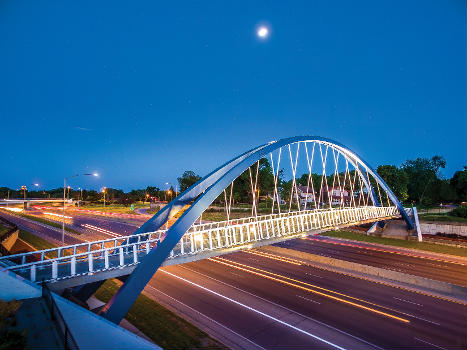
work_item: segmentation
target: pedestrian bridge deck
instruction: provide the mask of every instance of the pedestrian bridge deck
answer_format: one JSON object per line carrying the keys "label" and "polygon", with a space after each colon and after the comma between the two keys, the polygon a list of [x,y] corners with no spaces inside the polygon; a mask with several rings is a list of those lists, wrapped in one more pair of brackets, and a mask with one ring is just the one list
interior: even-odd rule
{"label": "pedestrian bridge deck", "polygon": [[[315,234],[328,230],[366,223],[391,219],[399,216],[397,208],[392,206],[386,207],[367,206],[352,208],[311,210],[256,216],[247,218],[195,225],[182,237],[165,261],[163,266],[180,264],[225,254],[238,250],[256,247],[295,238],[305,234]],[[166,230],[157,231],[50,249],[8,256],[0,257],[0,265],[33,282],[46,282],[52,290],[57,290],[106,279],[130,274],[151,250],[156,248],[164,238]]]}

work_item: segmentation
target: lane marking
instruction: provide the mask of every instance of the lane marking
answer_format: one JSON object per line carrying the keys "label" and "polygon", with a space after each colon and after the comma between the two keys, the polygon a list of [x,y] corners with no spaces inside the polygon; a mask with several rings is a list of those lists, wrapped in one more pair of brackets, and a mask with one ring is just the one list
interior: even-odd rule
{"label": "lane marking", "polygon": [[314,288],[316,288],[328,292],[341,296],[351,299],[355,300],[371,305],[389,310],[395,312],[400,312],[389,307],[381,305],[365,300],[332,290],[302,281],[271,272],[269,271],[257,268],[247,265],[243,264],[227,259],[219,257],[214,258],[208,258],[208,260],[219,259],[230,262],[231,263],[236,264],[265,273],[295,282]]}
{"label": "lane marking", "polygon": [[257,348],[261,349],[266,350],[265,348],[259,345],[251,340],[240,334],[234,331],[230,328],[224,325],[209,317],[197,310],[189,306],[169,295],[152,286],[148,284],[146,287],[148,287],[158,292],[180,304],[198,314],[206,318],[212,322],[226,329],[236,335],[244,339],[252,344]]}
{"label": "lane marking", "polygon": [[[339,295],[355,300],[371,305],[385,309],[393,312],[398,313],[421,320],[434,324],[439,326],[440,324],[434,321],[429,320],[421,317],[410,314],[404,312],[387,306],[381,305],[345,294],[341,293],[328,289],[324,288],[298,280],[291,278],[278,274],[243,264],[227,259],[219,257],[214,258],[208,258],[208,260],[216,261],[213,259],[219,259],[227,261],[231,263],[240,265],[252,269],[256,270],[276,276],[285,279],[300,283],[309,286],[323,290],[334,294]],[[297,288],[304,288],[302,287],[297,285]],[[254,273],[253,271],[249,273]]]}
{"label": "lane marking", "polygon": [[320,305],[321,303],[305,297],[298,295],[296,295],[297,297],[311,302],[315,303]]}
{"label": "lane marking", "polygon": [[110,236],[114,238],[119,238],[123,236],[121,235],[116,233],[99,227],[93,225],[87,224],[82,224],[82,226],[88,229],[94,230],[99,232]]}
{"label": "lane marking", "polygon": [[178,267],[200,275],[206,278],[210,279],[234,289],[254,297],[271,304],[277,307],[300,316],[311,321],[319,324],[335,331],[345,335],[362,342],[375,348],[382,350],[384,349],[376,345],[356,336],[313,318],[274,302],[252,293],[210,276],[189,268],[184,265],[178,265]]}
{"label": "lane marking", "polygon": [[267,258],[288,263],[295,265],[302,265],[304,264],[300,261],[294,259],[282,257],[277,255],[261,252],[254,250],[245,250],[240,252],[251,254],[252,254],[266,258]]}
{"label": "lane marking", "polygon": [[297,331],[310,337],[320,341],[333,347],[340,350],[347,350],[340,346],[322,338],[290,324],[274,317],[261,311],[230,298],[212,290],[207,288],[188,280],[171,273],[165,270],[161,270],[162,272],[172,276],[185,282],[195,286],[217,296],[233,303],[253,312],[254,312],[272,320],[285,326]]}
{"label": "lane marking", "polygon": [[429,320],[424,318],[407,313],[403,312],[399,312],[402,314],[407,315],[405,316],[411,317],[427,322],[435,325],[440,326],[440,324],[434,321]]}
{"label": "lane marking", "polygon": [[[380,281],[375,278],[371,278],[368,276],[361,276],[356,274],[348,273],[330,267],[326,268],[309,262],[305,264],[307,265],[320,270],[331,272],[349,277],[350,278],[358,279],[377,284],[383,285],[388,287],[403,290],[412,293],[441,300],[447,302],[454,303],[459,305],[466,306],[467,302],[462,301],[453,299],[439,295],[431,294],[419,290],[407,288],[403,286],[394,283],[390,283],[386,281]],[[323,255],[319,253],[315,255]],[[310,244],[314,244],[311,241]]]}
{"label": "lane marking", "polygon": [[446,350],[448,350],[442,347],[431,343],[421,339],[415,337],[413,338],[419,341],[433,346],[439,349]]}
{"label": "lane marking", "polygon": [[418,306],[422,306],[423,308],[423,305],[418,303],[417,303],[407,300],[395,297],[393,297],[394,299],[408,303],[413,304]]}
{"label": "lane marking", "polygon": [[[364,305],[360,304],[347,300],[328,294],[293,283],[260,273],[227,263],[226,262],[217,260],[217,259],[221,259],[230,262],[230,260],[219,258],[209,258],[209,260],[247,272],[256,275],[284,284],[288,285],[316,294],[359,308],[384,316],[406,323],[410,323],[410,320],[405,319],[382,311],[374,309]],[[287,277],[269,272],[270,274],[279,276],[285,279],[294,280]],[[366,303],[373,304],[363,300],[359,300]],[[335,294],[342,294],[336,292],[330,291]],[[315,288],[325,289],[317,286]],[[260,269],[249,267],[253,269],[260,270]],[[306,284],[308,283],[301,282],[300,283]],[[348,297],[354,299],[358,298]],[[242,264],[236,263],[242,265]]]}

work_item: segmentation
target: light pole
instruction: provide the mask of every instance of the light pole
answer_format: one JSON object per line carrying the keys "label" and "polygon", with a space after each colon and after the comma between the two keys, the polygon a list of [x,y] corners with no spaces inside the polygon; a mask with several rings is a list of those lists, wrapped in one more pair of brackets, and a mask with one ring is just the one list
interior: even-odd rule
{"label": "light pole", "polygon": [[103,195],[104,209],[105,212],[105,206],[106,192],[106,187],[104,187],[102,191]]}
{"label": "light pole", "polygon": [[62,225],[62,246],[64,246],[65,228],[65,211],[66,191],[66,181],[69,179],[80,176],[95,176],[95,177],[99,176],[98,173],[87,173],[83,174],[77,174],[67,177],[64,178],[63,197]]}
{"label": "light pole", "polygon": [[78,207],[80,207],[80,202],[82,199],[82,188],[80,187],[77,189],[80,191],[79,194],[78,203]]}
{"label": "light pole", "polygon": [[[176,183],[175,188],[175,197],[177,197],[178,193],[178,186]],[[169,185],[173,186],[173,184],[169,182],[167,182],[164,184],[168,186]]]}

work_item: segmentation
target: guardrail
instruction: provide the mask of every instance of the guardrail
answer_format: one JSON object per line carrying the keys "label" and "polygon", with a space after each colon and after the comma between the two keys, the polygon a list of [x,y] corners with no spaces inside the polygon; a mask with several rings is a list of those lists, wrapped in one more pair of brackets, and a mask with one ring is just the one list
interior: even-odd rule
{"label": "guardrail", "polygon": [[79,350],[79,347],[73,336],[62,315],[57,305],[51,292],[48,288],[45,283],[42,283],[42,296],[48,308],[51,315],[52,320],[56,323],[58,329],[64,345],[64,349],[75,350]]}

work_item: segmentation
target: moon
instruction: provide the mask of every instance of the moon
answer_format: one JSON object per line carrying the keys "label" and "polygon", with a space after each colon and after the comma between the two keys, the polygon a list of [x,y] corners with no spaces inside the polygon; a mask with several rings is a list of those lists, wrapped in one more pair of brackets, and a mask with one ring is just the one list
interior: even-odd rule
{"label": "moon", "polygon": [[257,29],[257,36],[262,39],[264,39],[268,37],[269,33],[268,27],[262,26]]}

